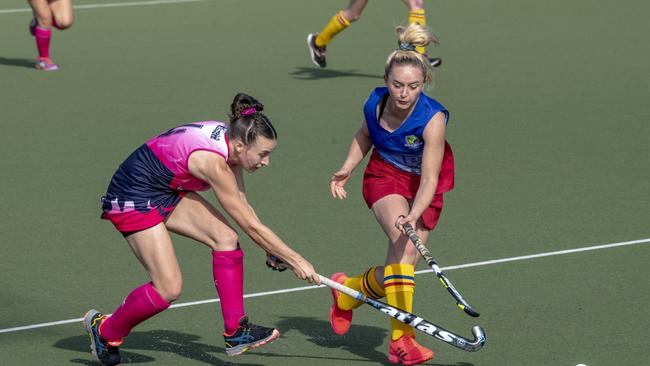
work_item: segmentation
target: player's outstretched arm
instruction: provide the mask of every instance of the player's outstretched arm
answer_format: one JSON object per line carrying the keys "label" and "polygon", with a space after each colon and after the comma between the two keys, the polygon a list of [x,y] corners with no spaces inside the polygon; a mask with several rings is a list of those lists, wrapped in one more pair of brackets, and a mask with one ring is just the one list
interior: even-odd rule
{"label": "player's outstretched arm", "polygon": [[259,246],[267,252],[283,260],[292,268],[297,277],[312,283],[319,283],[319,279],[312,265],[308,261],[282,241],[274,232],[259,220],[246,201],[241,198],[235,174],[222,157],[214,153],[205,151],[197,151],[191,155],[188,164],[191,173],[196,177],[209,183],[220,204],[246,234]]}
{"label": "player's outstretched arm", "polygon": [[366,155],[372,146],[372,143],[365,121],[364,121],[360,129],[355,134],[351,143],[346,159],[341,168],[332,175],[330,183],[330,189],[333,198],[343,199],[347,197],[347,193],[344,188],[351,175],[352,171],[356,168]]}

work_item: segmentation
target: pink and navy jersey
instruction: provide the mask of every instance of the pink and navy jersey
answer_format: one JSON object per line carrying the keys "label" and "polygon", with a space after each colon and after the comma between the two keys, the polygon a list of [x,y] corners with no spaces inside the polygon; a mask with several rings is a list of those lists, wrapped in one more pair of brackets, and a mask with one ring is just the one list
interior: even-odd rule
{"label": "pink and navy jersey", "polygon": [[192,176],[188,167],[189,156],[195,151],[200,150],[212,151],[220,155],[227,161],[229,155],[228,140],[225,134],[227,127],[226,123],[214,121],[205,121],[186,124],[171,129],[151,139],[145,143],[162,164],[175,175],[168,185],[173,189],[181,191],[204,191],[210,187],[207,183]]}
{"label": "pink and navy jersey", "polygon": [[388,89],[384,87],[378,87],[370,94],[364,106],[364,115],[373,145],[381,157],[392,165],[403,171],[419,175],[421,174],[422,155],[424,147],[423,132],[427,124],[436,113],[442,111],[449,118],[449,113],[440,103],[422,93],[409,117],[395,131],[389,132],[380,125],[377,113],[380,104],[383,98],[388,97]]}
{"label": "pink and navy jersey", "polygon": [[180,125],[150,139],[130,155],[119,167],[113,176],[108,188],[106,196],[102,197],[104,216],[132,211],[147,212],[156,209],[163,217],[180,201],[184,191],[203,191],[209,188],[208,183],[193,176],[188,169],[188,159],[193,152],[199,150],[212,151],[227,160],[229,155],[228,140],[226,136],[227,124],[216,121],[204,121]]}

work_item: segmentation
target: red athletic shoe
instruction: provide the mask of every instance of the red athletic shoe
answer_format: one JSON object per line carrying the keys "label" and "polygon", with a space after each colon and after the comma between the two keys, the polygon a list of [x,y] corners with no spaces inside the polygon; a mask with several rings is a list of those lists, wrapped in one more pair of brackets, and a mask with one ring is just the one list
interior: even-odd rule
{"label": "red athletic shoe", "polygon": [[[337,335],[343,335],[347,333],[351,325],[352,319],[352,310],[344,310],[339,308],[337,302],[340,293],[334,289],[330,289],[333,299],[333,303],[330,309],[329,318],[332,329]],[[343,285],[347,277],[343,272],[339,272],[332,275],[330,279]]]}
{"label": "red athletic shoe", "polygon": [[417,343],[411,335],[404,335],[395,341],[391,340],[388,360],[392,363],[400,363],[404,365],[414,365],[423,363],[433,358],[435,355],[433,351]]}

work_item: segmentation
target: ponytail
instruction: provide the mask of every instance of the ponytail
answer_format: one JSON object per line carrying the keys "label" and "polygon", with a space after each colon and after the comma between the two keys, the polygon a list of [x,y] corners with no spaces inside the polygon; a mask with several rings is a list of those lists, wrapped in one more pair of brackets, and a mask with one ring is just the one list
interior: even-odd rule
{"label": "ponytail", "polygon": [[395,65],[412,65],[420,68],[424,77],[425,84],[433,82],[433,69],[429,61],[426,56],[417,52],[415,47],[425,47],[432,43],[438,43],[437,38],[431,34],[428,28],[417,23],[413,23],[406,27],[400,26],[395,29],[398,37],[398,49],[394,51],[388,56],[385,67],[385,75],[387,76]]}

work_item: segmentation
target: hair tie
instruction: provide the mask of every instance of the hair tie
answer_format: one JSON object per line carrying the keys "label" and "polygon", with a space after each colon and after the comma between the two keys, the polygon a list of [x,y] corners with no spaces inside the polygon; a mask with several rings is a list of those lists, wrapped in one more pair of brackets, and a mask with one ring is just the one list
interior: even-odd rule
{"label": "hair tie", "polygon": [[242,116],[250,115],[256,113],[257,111],[258,110],[254,107],[250,107],[245,109],[239,114]]}
{"label": "hair tie", "polygon": [[399,50],[406,51],[415,51],[416,49],[416,47],[412,44],[404,42],[398,42],[399,48]]}

